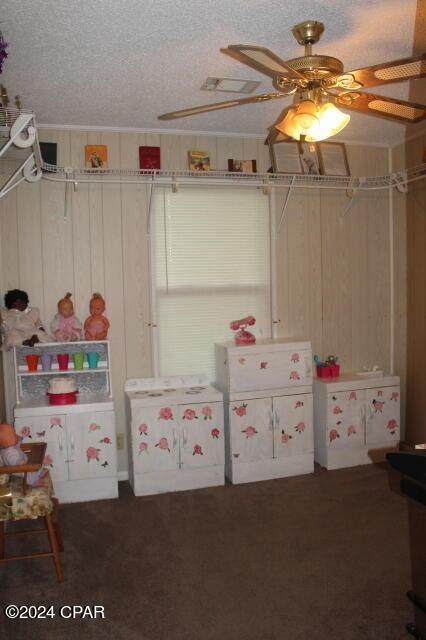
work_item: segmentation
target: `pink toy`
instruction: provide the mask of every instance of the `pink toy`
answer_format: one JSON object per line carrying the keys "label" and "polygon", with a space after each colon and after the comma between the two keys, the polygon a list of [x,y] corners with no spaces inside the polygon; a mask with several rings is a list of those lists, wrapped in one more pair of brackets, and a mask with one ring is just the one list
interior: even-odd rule
{"label": "pink toy", "polygon": [[[19,444],[21,439],[16,433],[12,424],[2,423],[0,425],[0,465],[9,466],[14,466],[26,464],[28,460],[27,456],[21,449]],[[45,470],[42,468],[35,472],[31,472],[27,473],[26,481],[28,485],[32,486],[36,485],[45,474]],[[21,473],[16,475],[22,476],[24,474]],[[30,433],[26,434],[30,437]]]}
{"label": "pink toy", "polygon": [[53,320],[50,328],[52,333],[55,337],[55,340],[59,342],[78,341],[82,339],[82,323],[74,314],[74,310],[73,303],[71,299],[72,294],[68,292],[65,297],[59,300],[57,305],[58,311]]}
{"label": "pink toy", "polygon": [[238,331],[235,335],[235,344],[239,345],[256,344],[256,337],[250,332],[246,330],[246,326],[253,326],[257,320],[251,315],[246,317],[239,320],[233,321],[230,324],[230,328],[234,331]]}
{"label": "pink toy", "polygon": [[105,301],[100,293],[94,293],[90,302],[90,315],[86,320],[84,325],[85,339],[88,340],[105,340],[107,337],[110,324],[107,318],[103,315],[105,311]]}

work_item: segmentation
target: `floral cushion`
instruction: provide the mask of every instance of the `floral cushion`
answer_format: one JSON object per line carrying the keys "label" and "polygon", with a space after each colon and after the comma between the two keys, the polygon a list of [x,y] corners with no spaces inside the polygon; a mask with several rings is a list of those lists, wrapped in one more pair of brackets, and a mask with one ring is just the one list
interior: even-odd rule
{"label": "floral cushion", "polygon": [[47,475],[42,478],[37,486],[31,487],[27,486],[25,497],[22,492],[22,478],[11,475],[9,484],[0,486],[0,521],[10,520],[31,519],[35,519],[46,515],[53,511],[53,505],[52,498],[54,494],[51,479],[47,471]]}

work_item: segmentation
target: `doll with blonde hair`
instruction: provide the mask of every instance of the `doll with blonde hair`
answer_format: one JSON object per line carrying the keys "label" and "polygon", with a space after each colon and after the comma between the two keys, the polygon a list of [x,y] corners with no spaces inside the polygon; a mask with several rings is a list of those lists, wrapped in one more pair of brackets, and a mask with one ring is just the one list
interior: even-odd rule
{"label": "doll with blonde hair", "polygon": [[51,331],[54,336],[56,341],[60,342],[77,341],[82,340],[82,329],[83,329],[81,321],[75,316],[74,311],[73,303],[71,299],[72,294],[68,292],[65,297],[59,300],[57,305],[58,311],[51,323]]}
{"label": "doll with blonde hair", "polygon": [[86,340],[105,340],[107,337],[110,324],[107,318],[103,315],[105,311],[105,301],[100,293],[94,293],[90,301],[90,314],[86,320],[84,325],[85,337]]}

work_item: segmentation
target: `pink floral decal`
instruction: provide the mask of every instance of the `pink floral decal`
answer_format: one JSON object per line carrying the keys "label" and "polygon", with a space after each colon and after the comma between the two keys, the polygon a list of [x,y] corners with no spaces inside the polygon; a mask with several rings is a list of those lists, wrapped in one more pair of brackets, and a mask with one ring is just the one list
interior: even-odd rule
{"label": "pink floral decal", "polygon": [[141,436],[142,435],[148,435],[148,424],[147,426],[144,422],[143,424],[139,425],[138,430]]}
{"label": "pink floral decal", "polygon": [[268,362],[267,361],[263,361],[261,362],[260,363],[260,369],[266,369],[268,365]]}
{"label": "pink floral decal", "polygon": [[62,428],[61,419],[62,418],[56,417],[52,417],[50,420],[50,428],[53,428],[54,426],[58,426]]}
{"label": "pink floral decal", "polygon": [[331,431],[330,429],[329,435],[330,443],[338,438],[340,438],[340,436],[337,430],[336,429],[332,429]]}
{"label": "pink floral decal", "polygon": [[164,437],[163,436],[155,446],[162,450],[166,450],[170,452],[170,448],[169,447],[167,438]]}
{"label": "pink floral decal", "polygon": [[245,429],[241,431],[246,434],[246,438],[248,438],[252,437],[258,433],[258,431],[253,426],[249,426]]}
{"label": "pink floral decal", "polygon": [[90,462],[90,460],[95,460],[99,462],[99,457],[100,449],[98,449],[94,447],[88,447],[86,453],[87,457],[87,461]]}
{"label": "pink floral decal", "polygon": [[40,432],[36,432],[36,435],[39,437],[45,437],[46,431],[44,430]]}
{"label": "pink floral decal", "polygon": [[355,426],[351,425],[347,427],[347,434],[349,438],[352,435],[356,435],[356,430]]}
{"label": "pink floral decal", "polygon": [[207,406],[206,406],[202,408],[202,413],[204,417],[204,420],[212,419],[212,411],[211,407]]}
{"label": "pink floral decal", "polygon": [[111,444],[112,442],[110,438],[108,437],[104,437],[103,439],[98,442],[106,444]]}
{"label": "pink floral decal", "polygon": [[380,412],[381,414],[385,403],[386,402],[378,401],[375,399],[373,399],[372,403],[374,407],[375,411],[375,413]]}
{"label": "pink floral decal", "polygon": [[139,445],[139,456],[143,451],[147,452],[148,448],[148,443],[146,442],[141,442]]}
{"label": "pink floral decal", "polygon": [[333,413],[336,415],[338,415],[344,412],[342,410],[340,407],[341,406],[335,406],[333,410]]}
{"label": "pink floral decal", "polygon": [[388,421],[387,427],[392,435],[394,435],[398,427],[397,421],[394,419],[392,419]]}
{"label": "pink floral decal", "polygon": [[159,416],[158,419],[169,420],[173,420],[173,414],[171,408],[167,407],[165,408],[161,408],[159,412]]}
{"label": "pink floral decal", "polygon": [[203,455],[202,447],[200,445],[196,444],[195,443],[193,450],[193,455]]}
{"label": "pink floral decal", "polygon": [[299,422],[294,428],[297,433],[303,433],[305,430],[305,423],[303,422]]}
{"label": "pink floral decal", "polygon": [[355,391],[351,391],[353,392],[350,392],[349,396],[349,400],[357,400],[357,395]]}
{"label": "pink floral decal", "polygon": [[183,418],[184,419],[190,420],[197,419],[198,419],[198,417],[193,409],[187,409],[184,411]]}
{"label": "pink floral decal", "polygon": [[237,416],[241,417],[246,415],[247,411],[247,404],[243,403],[242,405],[233,407],[233,410]]}
{"label": "pink floral decal", "polygon": [[217,439],[218,439],[220,434],[220,430],[218,428],[214,428],[211,430],[211,434],[212,438]]}
{"label": "pink floral decal", "polygon": [[379,390],[377,394],[379,396],[377,397],[382,397],[383,395],[383,391],[381,390]]}
{"label": "pink floral decal", "polygon": [[89,426],[89,431],[95,431],[101,428],[100,425],[95,424],[97,423],[91,423]]}
{"label": "pink floral decal", "polygon": [[43,460],[43,465],[46,466],[50,466],[52,469],[53,467],[53,459],[50,454],[46,454]]}
{"label": "pink floral decal", "polygon": [[399,392],[398,392],[394,391],[396,392],[392,392],[390,400],[392,401],[393,399],[396,403],[398,400],[399,396]]}
{"label": "pink floral decal", "polygon": [[246,361],[246,359],[242,357],[238,359],[238,361],[240,365],[244,365]]}
{"label": "pink floral decal", "polygon": [[299,363],[300,359],[300,357],[298,353],[293,353],[291,356],[291,362],[294,363]]}
{"label": "pink floral decal", "polygon": [[292,371],[289,376],[289,379],[292,380],[300,380],[300,377],[298,372],[296,371]]}
{"label": "pink floral decal", "polygon": [[287,433],[283,430],[282,429],[281,436],[281,441],[283,444],[287,444],[292,437],[291,435]]}
{"label": "pink floral decal", "polygon": [[304,403],[301,401],[297,401],[295,405],[295,408],[299,408],[304,406]]}
{"label": "pink floral decal", "polygon": [[20,435],[24,438],[29,437],[27,438],[32,438],[30,426],[23,426],[20,431]]}

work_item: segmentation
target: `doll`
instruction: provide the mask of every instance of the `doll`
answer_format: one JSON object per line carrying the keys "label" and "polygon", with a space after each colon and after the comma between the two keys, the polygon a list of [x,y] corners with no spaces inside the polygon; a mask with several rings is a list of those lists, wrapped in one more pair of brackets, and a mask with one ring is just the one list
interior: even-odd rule
{"label": "doll", "polygon": [[90,301],[90,315],[86,320],[84,325],[85,337],[86,340],[103,340],[107,338],[108,331],[110,324],[107,318],[103,314],[105,310],[105,302],[101,294],[97,293],[94,293]]}
{"label": "doll", "polygon": [[7,292],[5,296],[5,308],[0,309],[1,321],[1,330],[3,342],[2,346],[3,350],[8,350],[14,346],[18,346],[23,345],[31,347],[38,342],[48,342],[52,341],[52,337],[46,333],[39,315],[39,310],[28,306],[29,299],[27,293],[18,289],[14,289]]}
{"label": "doll", "polygon": [[74,310],[73,303],[71,299],[72,294],[68,292],[65,297],[59,300],[57,305],[58,311],[53,320],[50,327],[52,333],[58,342],[78,341],[82,339],[82,323],[74,314]]}
{"label": "doll", "polygon": [[[21,438],[17,435],[12,425],[5,423],[0,423],[0,464],[7,466],[13,466],[26,464],[28,459],[26,454],[20,448],[19,443]],[[37,471],[27,473],[26,481],[28,485],[32,486],[36,485],[39,481],[46,473],[45,469],[42,468]],[[22,473],[16,475],[22,476]]]}

